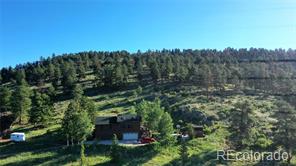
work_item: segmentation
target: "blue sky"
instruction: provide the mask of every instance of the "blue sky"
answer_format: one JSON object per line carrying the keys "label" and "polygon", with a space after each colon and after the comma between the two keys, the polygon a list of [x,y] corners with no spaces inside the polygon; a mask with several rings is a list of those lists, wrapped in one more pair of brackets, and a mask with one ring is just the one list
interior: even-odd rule
{"label": "blue sky", "polygon": [[152,49],[193,48],[193,49],[210,48],[222,49],[226,47],[243,48],[256,47],[272,49],[277,48],[295,48],[296,44],[296,0],[290,0],[96,0],[41,0],[0,0],[0,67],[13,66],[20,63],[38,60],[41,56],[45,57],[57,54],[93,50],[102,50],[106,51],[117,50],[124,50],[131,51]]}

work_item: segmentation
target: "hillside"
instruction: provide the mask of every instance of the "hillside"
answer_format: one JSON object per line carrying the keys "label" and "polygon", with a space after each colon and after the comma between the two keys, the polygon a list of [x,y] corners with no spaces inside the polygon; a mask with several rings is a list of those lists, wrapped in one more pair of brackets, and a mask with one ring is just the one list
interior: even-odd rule
{"label": "hillside", "polygon": [[[46,94],[51,97],[54,106],[52,123],[44,127],[36,127],[30,121],[28,115],[16,113],[15,105],[0,108],[3,115],[9,112],[14,116],[14,123],[10,125],[12,130],[26,133],[27,141],[22,143],[0,142],[0,165],[79,165],[80,159],[80,145],[67,147],[65,138],[61,133],[61,122],[73,95],[73,89],[79,84],[83,89],[83,95],[95,103],[96,116],[128,113],[135,113],[135,106],[144,100],[151,101],[159,99],[164,110],[169,113],[173,120],[175,130],[178,124],[183,125],[189,123],[204,126],[206,136],[188,141],[189,157],[186,165],[215,165],[219,164],[240,165],[271,165],[276,163],[267,161],[261,162],[252,162],[226,161],[216,160],[217,150],[232,149],[243,151],[251,150],[258,151],[273,151],[285,147],[283,143],[277,142],[280,117],[277,113],[282,106],[277,102],[281,101],[290,106],[295,113],[296,77],[296,50],[239,49],[238,50],[229,48],[222,51],[212,50],[169,50],[140,52],[132,54],[125,51],[115,52],[85,52],[55,56],[35,62],[1,69],[1,88],[8,88],[14,94],[20,86],[26,85],[30,90]],[[120,146],[121,160],[119,165],[181,165],[180,143],[176,143],[166,148],[150,145],[143,147],[136,147]],[[112,163],[109,153],[110,146],[90,144],[86,146],[86,157],[91,165],[117,165]],[[237,117],[247,118],[246,122],[236,122]],[[295,155],[295,145],[291,144],[292,149],[291,154]],[[239,129],[244,126],[248,132],[244,133]],[[237,139],[246,141],[240,146]],[[291,135],[288,139],[295,140],[295,136]],[[295,156],[290,162],[296,164]],[[291,121],[295,115],[291,113]],[[295,128],[291,123],[292,132]],[[23,117],[22,122],[18,121]],[[30,109],[26,110],[30,113]]]}

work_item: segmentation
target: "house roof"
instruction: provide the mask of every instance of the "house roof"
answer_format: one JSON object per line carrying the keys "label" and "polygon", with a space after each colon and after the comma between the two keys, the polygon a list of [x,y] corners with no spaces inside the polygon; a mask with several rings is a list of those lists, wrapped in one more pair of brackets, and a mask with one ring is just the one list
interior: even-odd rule
{"label": "house roof", "polygon": [[192,124],[192,127],[195,128],[203,128],[203,126],[202,125],[198,125]]}
{"label": "house roof", "polygon": [[128,120],[135,121],[139,120],[139,116],[130,114],[124,114],[126,115],[121,115],[117,116],[117,122],[130,121]]}
{"label": "house roof", "polygon": [[109,124],[109,122],[110,118],[115,117],[117,116],[103,116],[99,117],[96,117],[95,122],[96,125],[102,124],[101,125],[105,124]]}
{"label": "house roof", "polygon": [[15,132],[11,133],[11,135],[26,135],[24,133],[20,132]]}
{"label": "house roof", "polygon": [[114,118],[117,123],[120,123],[126,121],[139,121],[140,119],[140,117],[136,115],[129,114],[126,114],[122,115],[104,116],[96,117],[95,124],[97,125],[101,125],[110,124],[110,120]]}

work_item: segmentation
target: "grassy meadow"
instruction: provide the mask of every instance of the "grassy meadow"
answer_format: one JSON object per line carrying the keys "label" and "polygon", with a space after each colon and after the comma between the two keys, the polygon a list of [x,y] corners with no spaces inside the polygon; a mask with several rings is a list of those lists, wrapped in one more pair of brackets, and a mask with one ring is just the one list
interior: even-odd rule
{"label": "grassy meadow", "polygon": [[[226,138],[231,134],[227,128],[227,117],[229,112],[237,101],[247,98],[252,100],[256,100],[260,109],[256,110],[256,115],[264,120],[262,122],[268,127],[268,120],[273,121],[269,116],[268,108],[273,107],[274,96],[265,96],[259,93],[248,95],[242,95],[231,90],[231,88],[226,89],[223,95],[213,92],[209,99],[204,95],[203,89],[197,86],[172,84],[168,83],[160,86],[143,86],[142,94],[135,94],[134,92],[137,86],[130,87],[122,90],[102,92],[96,91],[91,88],[86,86],[85,94],[95,102],[97,109],[97,115],[115,114],[129,112],[133,112],[133,105],[145,99],[150,100],[159,97],[162,101],[166,101],[169,108],[181,107],[193,111],[198,111],[213,119],[214,123],[210,127],[206,127],[206,136],[203,138],[195,138],[188,143],[190,157],[187,165],[215,165],[219,164],[242,165],[249,164],[253,165],[255,163],[244,163],[238,162],[226,163],[216,160],[216,151],[228,148]],[[6,166],[17,165],[79,165],[80,161],[80,146],[78,145],[67,147],[65,141],[60,132],[60,127],[59,123],[69,102],[68,100],[61,100],[55,103],[56,112],[56,116],[54,124],[45,128],[35,128],[31,125],[14,125],[12,130],[26,133],[26,142],[19,143],[7,142],[0,144],[0,165]],[[120,165],[180,165],[181,161],[179,153],[180,145],[176,144],[164,149],[152,144],[144,147],[133,147],[121,146],[121,158]],[[86,145],[86,154],[88,165],[118,165],[112,163],[109,155],[110,147],[105,145]]]}

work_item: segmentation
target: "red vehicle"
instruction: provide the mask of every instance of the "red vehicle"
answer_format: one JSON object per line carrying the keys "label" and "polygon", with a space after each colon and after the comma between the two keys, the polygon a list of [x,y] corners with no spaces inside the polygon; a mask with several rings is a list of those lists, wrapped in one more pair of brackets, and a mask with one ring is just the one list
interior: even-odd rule
{"label": "red vehicle", "polygon": [[140,139],[140,142],[143,144],[152,143],[157,141],[153,138],[148,137],[144,137]]}

